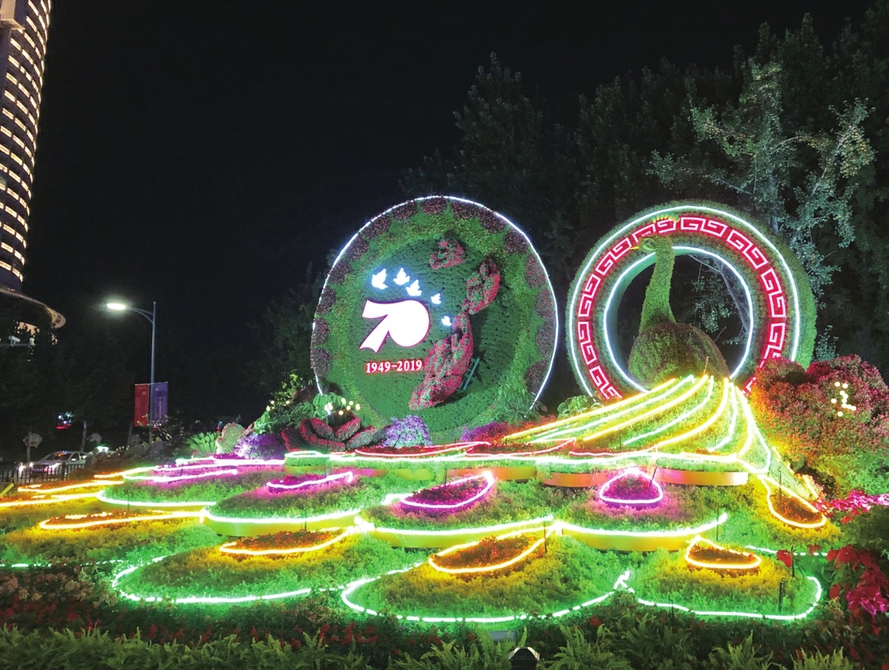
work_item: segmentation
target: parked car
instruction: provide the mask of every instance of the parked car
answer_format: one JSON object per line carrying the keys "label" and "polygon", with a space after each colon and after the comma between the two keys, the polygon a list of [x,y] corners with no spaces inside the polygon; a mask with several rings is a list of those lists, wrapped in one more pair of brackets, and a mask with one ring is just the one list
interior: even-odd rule
{"label": "parked car", "polygon": [[49,454],[43,458],[29,464],[31,474],[40,474],[50,476],[60,474],[69,469],[82,467],[86,464],[87,452],[79,451],[58,451]]}

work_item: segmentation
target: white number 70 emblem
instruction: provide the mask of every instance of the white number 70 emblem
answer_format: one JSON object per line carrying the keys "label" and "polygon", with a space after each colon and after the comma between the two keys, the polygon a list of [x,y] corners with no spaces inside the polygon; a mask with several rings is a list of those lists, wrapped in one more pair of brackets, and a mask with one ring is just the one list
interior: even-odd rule
{"label": "white number 70 emblem", "polygon": [[391,303],[378,303],[367,299],[361,316],[366,319],[383,318],[364,340],[358,349],[370,349],[377,353],[389,335],[397,345],[406,348],[413,347],[421,342],[427,335],[430,325],[430,318],[428,310],[424,304],[415,300],[408,300]]}

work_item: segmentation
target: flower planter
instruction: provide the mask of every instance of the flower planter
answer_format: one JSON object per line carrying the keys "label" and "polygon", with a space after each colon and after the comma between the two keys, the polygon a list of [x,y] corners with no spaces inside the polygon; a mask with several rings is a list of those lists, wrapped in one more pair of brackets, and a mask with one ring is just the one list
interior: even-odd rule
{"label": "flower planter", "polygon": [[610,477],[610,473],[606,472],[582,473],[565,473],[553,472],[548,475],[543,475],[539,472],[537,477],[540,482],[545,485],[569,488],[587,488],[599,485],[603,483]]}
{"label": "flower planter", "polygon": [[491,473],[498,481],[523,481],[533,479],[536,475],[536,467],[532,465],[516,466],[465,468],[452,469],[447,471],[448,479],[453,478],[479,474],[486,471]]}
{"label": "flower planter", "polygon": [[206,510],[201,521],[206,525],[220,535],[239,537],[270,534],[288,531],[313,530],[347,526],[351,525],[358,510],[350,510],[334,514],[303,518],[277,518],[256,519],[218,516],[212,514],[212,510]]}

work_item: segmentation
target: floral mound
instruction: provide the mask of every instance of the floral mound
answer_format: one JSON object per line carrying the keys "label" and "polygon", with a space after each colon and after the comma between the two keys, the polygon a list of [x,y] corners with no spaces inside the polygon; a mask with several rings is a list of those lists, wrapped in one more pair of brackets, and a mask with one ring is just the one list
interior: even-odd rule
{"label": "floral mound", "polygon": [[[408,492],[415,486],[392,474],[382,476],[356,476],[352,484],[344,480],[335,480],[324,485],[290,490],[271,489],[265,485],[253,490],[228,497],[222,500],[209,511],[213,518],[286,519],[297,521],[324,515],[354,513],[364,508],[379,504],[388,493]],[[324,475],[301,475],[290,481],[316,481]]]}
{"label": "floral mound", "polygon": [[550,537],[546,552],[524,562],[514,570],[466,576],[441,573],[427,563],[405,572],[385,575],[376,580],[353,585],[343,593],[343,600],[355,609],[367,609],[377,612],[428,618],[475,620],[489,618],[508,620],[525,615],[542,615],[572,608],[603,596],[609,592],[614,581],[621,572],[620,559],[616,554],[597,552],[569,538]]}
{"label": "floral mound", "polygon": [[196,517],[200,514],[196,512],[171,511],[167,512],[151,510],[143,512],[128,512],[124,511],[102,512],[87,514],[71,514],[54,517],[40,522],[39,527],[46,530],[85,530],[108,526],[144,522],[173,521],[191,517]]}
{"label": "floral mound", "polygon": [[528,483],[498,482],[496,489],[470,508],[445,514],[429,513],[425,510],[406,507],[399,503],[362,510],[361,519],[380,527],[404,530],[444,531],[458,529],[468,529],[533,520],[548,516],[565,504],[564,496],[533,481]]}
{"label": "floral mound", "polygon": [[723,571],[730,574],[740,571],[756,570],[761,563],[761,558],[756,554],[749,552],[743,552],[725,547],[700,537],[696,537],[685,552],[685,559],[689,566],[696,568]]}
{"label": "floral mound", "polygon": [[323,530],[303,531],[286,531],[274,534],[253,536],[226,543],[220,546],[220,552],[231,555],[240,556],[285,556],[298,553],[303,553],[322,550],[352,534],[353,529],[349,527]]}
{"label": "floral mound", "polygon": [[688,608],[700,614],[729,613],[745,616],[777,618],[801,618],[810,612],[821,598],[822,589],[817,579],[805,576],[798,570],[794,576],[789,568],[780,562],[771,558],[764,559],[756,571],[696,569],[688,565],[681,554],[671,554],[660,550],[630,569],[630,574],[619,585],[633,590],[637,598],[646,604],[655,604],[666,607]]}
{"label": "floral mound", "polygon": [[[436,554],[429,558],[428,564],[438,571],[449,574],[458,574],[466,576],[482,573],[488,574],[520,568],[523,561],[533,559],[536,550],[546,543],[546,531],[542,528],[517,531],[496,537],[486,537],[474,542],[451,547]],[[544,553],[547,548],[543,546]]]}
{"label": "floral mound", "polygon": [[186,506],[199,506],[215,503],[234,494],[254,489],[281,475],[281,467],[266,467],[251,467],[223,477],[219,477],[179,480],[165,483],[154,483],[150,480],[146,481],[127,481],[122,485],[101,494],[98,498],[104,502],[120,505],[137,505],[145,507],[161,507],[177,505]]}
{"label": "floral mound", "polygon": [[117,575],[114,585],[124,597],[134,600],[170,600],[177,603],[217,603],[221,604],[307,595],[314,590],[335,589],[355,580],[378,574],[382,571],[402,569],[416,562],[416,558],[368,536],[354,535],[318,551],[297,553],[285,556],[239,556],[222,553],[216,546],[179,553],[137,568],[131,568]]}
{"label": "floral mound", "polygon": [[600,487],[598,493],[599,499],[609,504],[616,505],[653,506],[664,499],[664,491],[662,486],[654,480],[654,476],[634,469],[617,474]]}
{"label": "floral mound", "polygon": [[404,511],[431,514],[447,514],[467,510],[482,500],[493,491],[495,481],[493,476],[488,472],[477,475],[471,475],[437,486],[423,489],[408,496],[401,500],[401,506]]}

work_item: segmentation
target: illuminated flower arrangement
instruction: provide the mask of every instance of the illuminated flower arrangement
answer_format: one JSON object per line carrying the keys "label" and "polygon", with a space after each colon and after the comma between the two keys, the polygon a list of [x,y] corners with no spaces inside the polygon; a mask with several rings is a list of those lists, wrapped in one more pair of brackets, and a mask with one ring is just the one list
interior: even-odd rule
{"label": "illuminated flower arrangement", "polygon": [[327,475],[313,474],[307,474],[295,476],[289,475],[283,478],[270,481],[266,484],[266,488],[273,493],[303,493],[310,494],[348,484],[352,484],[355,479],[354,473],[350,471]]}
{"label": "illuminated flower arrangement", "polygon": [[186,518],[198,517],[200,512],[176,511],[142,511],[136,512],[115,511],[85,514],[64,515],[50,518],[39,523],[39,527],[46,530],[78,530],[117,525],[136,523],[144,521],[156,521],[179,520]]}
{"label": "illuminated flower arrangement", "polygon": [[663,487],[650,476],[638,469],[632,468],[620,473],[606,482],[599,488],[598,495],[599,499],[609,504],[628,505],[654,505],[660,502],[664,497]]}
{"label": "illuminated flower arrangement", "polygon": [[329,547],[351,534],[355,529],[351,528],[336,528],[321,530],[308,530],[290,531],[244,538],[221,545],[219,552],[239,557],[256,556],[280,557],[316,551]]}
{"label": "illuminated flower arrangement", "polygon": [[418,511],[426,513],[448,513],[465,510],[472,506],[493,490],[495,481],[493,476],[488,471],[478,475],[473,475],[465,477],[440,485],[424,489],[412,494],[401,501],[402,508],[406,511]]}
{"label": "illuminated flower arrangement", "polygon": [[761,557],[751,552],[742,552],[724,547],[697,535],[691,542],[685,553],[685,559],[691,569],[708,569],[731,573],[756,570],[762,563]]}
{"label": "illuminated flower arrangement", "polygon": [[428,559],[428,563],[437,571],[449,574],[470,576],[476,574],[498,572],[521,566],[523,561],[533,556],[545,542],[544,529],[522,530],[496,537],[486,537],[474,542],[454,546],[437,553]]}

